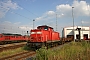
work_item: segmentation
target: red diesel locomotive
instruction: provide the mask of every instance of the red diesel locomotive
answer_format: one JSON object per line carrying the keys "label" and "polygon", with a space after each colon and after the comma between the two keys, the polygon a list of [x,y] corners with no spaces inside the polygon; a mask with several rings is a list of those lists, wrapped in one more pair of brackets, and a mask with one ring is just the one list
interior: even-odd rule
{"label": "red diesel locomotive", "polygon": [[27,44],[31,47],[37,47],[35,46],[40,47],[44,45],[45,45],[45,46],[49,44],[50,45],[51,44],[55,44],[53,43],[59,42],[60,44],[60,37],[59,33],[54,31],[53,28],[46,25],[41,25],[43,26],[38,26],[37,29],[34,29],[30,31],[30,41],[29,39]]}
{"label": "red diesel locomotive", "polygon": [[0,35],[0,44],[4,44],[14,42],[20,42],[25,41],[29,38],[27,36],[23,36],[19,34],[13,34],[7,33],[3,33],[1,34]]}

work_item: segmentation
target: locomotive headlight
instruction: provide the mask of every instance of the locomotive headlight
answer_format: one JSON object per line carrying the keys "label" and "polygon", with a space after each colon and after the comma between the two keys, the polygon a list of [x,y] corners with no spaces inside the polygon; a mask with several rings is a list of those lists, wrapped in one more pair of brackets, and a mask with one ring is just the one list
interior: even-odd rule
{"label": "locomotive headlight", "polygon": [[31,32],[31,34],[35,34],[37,32]]}
{"label": "locomotive headlight", "polygon": [[42,32],[31,32],[31,34],[42,34]]}

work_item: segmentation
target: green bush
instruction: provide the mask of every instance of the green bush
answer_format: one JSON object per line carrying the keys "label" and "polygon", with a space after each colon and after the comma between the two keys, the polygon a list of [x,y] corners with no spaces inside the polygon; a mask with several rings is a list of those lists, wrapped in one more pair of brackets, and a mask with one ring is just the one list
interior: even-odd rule
{"label": "green bush", "polygon": [[36,60],[47,60],[48,59],[47,56],[48,52],[47,54],[47,49],[44,47],[41,48],[37,50],[36,51],[37,55],[36,56]]}
{"label": "green bush", "polygon": [[32,49],[28,46],[26,45],[22,48],[25,50],[29,50]]}

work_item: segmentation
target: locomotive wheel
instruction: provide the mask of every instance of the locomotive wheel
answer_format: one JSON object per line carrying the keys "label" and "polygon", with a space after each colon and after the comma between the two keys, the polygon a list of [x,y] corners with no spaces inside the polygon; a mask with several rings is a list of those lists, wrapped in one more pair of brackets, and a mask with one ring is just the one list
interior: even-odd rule
{"label": "locomotive wheel", "polygon": [[2,41],[1,40],[0,45],[3,45],[5,43]]}
{"label": "locomotive wheel", "polygon": [[62,41],[62,45],[63,44],[66,42]]}
{"label": "locomotive wheel", "polygon": [[51,47],[55,46],[54,45],[53,41],[51,44]]}
{"label": "locomotive wheel", "polygon": [[61,40],[59,43],[58,41],[58,45],[61,45],[62,44]]}

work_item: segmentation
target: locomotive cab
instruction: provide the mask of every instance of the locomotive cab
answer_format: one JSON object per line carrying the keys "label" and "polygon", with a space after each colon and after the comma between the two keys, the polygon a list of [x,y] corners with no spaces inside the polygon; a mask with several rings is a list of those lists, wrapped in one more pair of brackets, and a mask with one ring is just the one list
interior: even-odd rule
{"label": "locomotive cab", "polygon": [[43,26],[38,26],[37,29],[42,30],[53,31],[54,31],[53,28],[46,25],[41,25]]}

